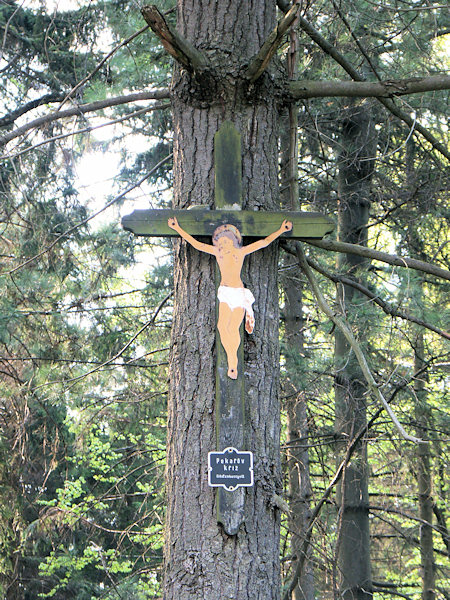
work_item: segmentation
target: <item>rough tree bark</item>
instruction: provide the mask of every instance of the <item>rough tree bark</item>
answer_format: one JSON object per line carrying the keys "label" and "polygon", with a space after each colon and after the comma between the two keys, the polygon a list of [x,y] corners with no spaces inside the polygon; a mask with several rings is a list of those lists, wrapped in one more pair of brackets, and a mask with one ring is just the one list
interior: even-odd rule
{"label": "rough tree bark", "polygon": [[[429,430],[431,414],[427,399],[427,383],[429,375],[426,363],[426,352],[423,328],[414,327],[414,371],[417,375],[414,381],[416,435],[429,443],[417,445],[413,467],[417,480],[419,508],[419,517],[423,520],[419,531],[421,566],[422,592],[422,600],[434,600],[436,596],[436,567],[434,557],[433,528],[432,529],[433,515],[432,476],[431,467],[430,434]],[[411,196],[411,202],[413,206],[420,202],[420,198],[414,198],[417,193],[417,176],[415,168],[415,142],[411,137],[406,144],[405,167],[407,178],[407,187]],[[427,258],[424,252],[423,243],[420,239],[415,228],[406,227],[406,238],[410,254],[422,260]],[[424,305],[424,280],[421,273],[416,273],[416,295],[415,303],[419,313]]]}
{"label": "rough tree bark", "polygon": [[[436,596],[436,570],[434,558],[433,533],[432,523],[433,519],[433,506],[430,445],[429,444],[417,444],[415,469],[418,485],[419,507],[419,516],[422,520],[420,531],[420,545],[422,588],[422,600],[434,600]],[[415,415],[417,435],[426,441],[429,437],[429,408],[427,404],[427,394],[426,387],[427,373],[425,369],[425,348],[423,331],[418,331],[415,344],[414,369],[416,373],[421,373],[415,380],[414,387],[416,398]]]}
{"label": "rough tree bark", "polygon": [[[309,432],[306,399],[303,389],[304,355],[304,337],[303,292],[301,282],[301,270],[292,256],[286,254],[284,258],[285,273],[283,279],[284,305],[284,319],[285,323],[284,338],[286,357],[286,385],[284,391],[286,398],[287,434],[287,459],[289,504],[290,512],[288,521],[291,538],[291,554],[298,560],[311,516],[310,499],[312,494],[309,470],[308,436]],[[284,206],[290,210],[299,210],[297,138],[298,118],[298,107],[294,105],[284,117],[280,147],[281,160],[280,179],[282,201]],[[314,574],[311,559],[311,546],[309,546],[304,567],[292,595],[292,600],[314,600]]]}
{"label": "rough tree bark", "polygon": [[[236,536],[228,537],[216,522],[215,493],[207,484],[207,453],[215,448],[214,420],[215,314],[214,266],[211,258],[192,249],[183,242],[176,242],[174,264],[175,301],[170,364],[170,384],[167,465],[167,513],[164,597],[168,600],[266,599],[277,600],[280,592],[279,556],[279,514],[272,497],[281,490],[279,454],[277,246],[272,246],[249,257],[243,272],[244,281],[255,295],[256,326],[254,334],[245,340],[246,414],[247,423],[246,448],[255,454],[255,486],[246,491],[245,521]],[[181,68],[175,68],[172,90],[174,138],[174,208],[186,208],[194,204],[214,205],[213,136],[225,119],[231,120],[242,135],[243,191],[243,209],[275,209],[278,203],[277,158],[278,113],[273,78],[265,73],[255,86],[248,86],[241,76],[243,65],[256,53],[275,24],[275,6],[272,0],[255,0],[245,3],[237,0],[221,3],[210,0],[179,0],[177,30],[207,56],[214,70],[196,76]]]}
{"label": "rough tree bark", "polygon": [[[372,597],[370,554],[367,450],[363,440],[348,466],[338,488],[339,519],[337,549],[337,564],[339,572],[339,585],[343,600],[366,600]],[[340,241],[367,245],[367,229],[370,201],[370,184],[376,147],[373,124],[367,104],[353,106],[347,110],[342,122],[341,148],[339,178],[338,236]],[[335,336],[335,356],[336,370],[335,385],[336,407],[336,429],[340,461],[350,440],[366,423],[366,386],[356,358],[342,333],[337,329]],[[343,254],[338,257],[339,272],[347,272],[350,277],[357,279],[361,276],[360,269],[364,267],[364,259],[355,255]],[[340,310],[351,315],[353,305],[358,303],[359,293],[348,285],[340,285],[338,291]]]}
{"label": "rough tree bark", "polygon": [[[289,520],[289,528],[291,535],[291,553],[298,560],[302,551],[303,542],[310,522],[311,512],[310,503],[312,492],[310,479],[308,443],[309,429],[306,400],[306,395],[302,388],[303,379],[302,364],[304,362],[303,315],[302,290],[299,284],[299,268],[295,265],[284,283],[285,307],[285,327],[286,367],[288,382],[286,386],[287,400],[287,457],[290,513]],[[312,548],[309,544],[305,559],[305,564],[297,585],[292,594],[292,600],[314,600],[314,573],[311,558]]]}
{"label": "rough tree bark", "polygon": [[[288,521],[291,538],[291,553],[294,559],[299,559],[311,515],[310,500],[312,494],[309,470],[308,436],[309,432],[306,399],[303,383],[304,361],[304,337],[303,292],[301,282],[301,270],[292,256],[286,254],[284,260],[285,274],[283,278],[285,328],[284,335],[286,354],[286,387],[284,391],[286,398],[287,434],[287,449],[288,487],[290,512]],[[299,110],[296,103],[291,103],[283,116],[280,140],[280,179],[282,204],[289,210],[300,210],[300,204],[298,178],[298,142]],[[292,600],[314,600],[314,576],[313,565],[310,559],[312,550],[309,545],[304,567],[292,595]],[[289,30],[289,48],[286,59],[286,67],[289,80],[294,80],[298,74],[298,57],[299,43],[296,19]]]}

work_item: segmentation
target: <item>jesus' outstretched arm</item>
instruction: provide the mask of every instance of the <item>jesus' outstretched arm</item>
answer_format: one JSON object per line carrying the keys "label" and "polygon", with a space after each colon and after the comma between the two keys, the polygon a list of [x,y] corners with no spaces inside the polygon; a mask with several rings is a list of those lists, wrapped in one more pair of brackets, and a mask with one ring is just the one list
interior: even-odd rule
{"label": "jesus' outstretched arm", "polygon": [[168,219],[168,226],[175,231],[184,239],[195,248],[200,251],[210,254],[214,255],[216,254],[216,250],[214,246],[203,243],[197,240],[184,230],[182,229],[177,220],[175,216]]}
{"label": "jesus' outstretched arm", "polygon": [[291,221],[284,220],[280,228],[265,238],[257,241],[248,245],[243,247],[243,250],[246,255],[250,254],[269,245],[284,233],[291,231],[293,226]]}

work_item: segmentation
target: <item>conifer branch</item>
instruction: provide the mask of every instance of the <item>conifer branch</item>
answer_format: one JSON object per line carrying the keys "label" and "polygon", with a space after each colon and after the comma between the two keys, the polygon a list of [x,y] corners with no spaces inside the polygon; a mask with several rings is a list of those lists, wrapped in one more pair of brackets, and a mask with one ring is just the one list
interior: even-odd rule
{"label": "conifer branch", "polygon": [[64,104],[71,98],[73,97],[75,93],[89,81],[113,55],[119,50],[123,47],[127,45],[137,37],[143,33],[148,29],[148,26],[145,26],[130,36],[111,50],[96,66],[88,75],[76,84],[64,98],[59,107],[60,110]]}
{"label": "conifer branch", "polygon": [[206,57],[189,42],[167,23],[164,17],[154,5],[142,7],[141,12],[145,20],[152,30],[157,36],[168,53],[179,63],[190,71],[201,71],[208,68],[209,62]]}
{"label": "conifer branch", "polygon": [[0,118],[0,127],[4,127],[10,125],[14,123],[16,119],[30,111],[42,105],[60,101],[64,99],[64,94],[58,93],[50,93],[38,98],[30,101]]}
{"label": "conifer branch", "polygon": [[255,82],[262,74],[266,69],[271,59],[277,50],[281,43],[284,35],[296,19],[300,8],[300,4],[295,4],[278,23],[265,42],[257,54],[251,59],[250,63],[243,75],[251,82]]}
{"label": "conifer branch", "polygon": [[133,93],[127,95],[110,98],[85,104],[77,105],[69,109],[61,110],[48,114],[33,120],[0,137],[0,146],[4,145],[14,139],[33,129],[41,127],[57,120],[100,110],[114,106],[145,100],[158,100],[170,98],[169,90],[163,88]]}
{"label": "conifer branch", "polygon": [[75,231],[86,224],[114,204],[123,198],[129,193],[138,187],[143,183],[161,166],[173,157],[172,152],[163,159],[135,184],[131,186],[117,196],[100,209],[64,232],[57,237],[52,243],[37,254],[24,261],[24,262],[10,270],[5,272],[0,272],[0,276],[11,275],[18,271],[47,253],[51,250],[62,240],[66,238]]}
{"label": "conifer branch", "polygon": [[373,73],[378,80],[381,81],[381,77],[380,77],[374,64],[366,49],[363,45],[359,38],[354,31],[347,18],[343,11],[339,7],[334,0],[331,0],[333,7],[337,13],[347,29],[349,33],[355,42],[362,55],[363,55],[367,63],[370,67]]}
{"label": "conifer branch", "polygon": [[[446,332],[439,328],[425,321],[398,309],[394,307],[380,297],[378,293],[373,292],[368,288],[360,283],[348,277],[338,274],[331,273],[309,258],[307,258],[308,264],[315,270],[334,283],[340,283],[352,287],[370,299],[373,303],[378,305],[387,315],[409,321],[414,323],[436,333],[446,339],[450,340],[450,333]],[[291,247],[287,242],[281,245],[284,250],[291,254],[294,254]]]}
{"label": "conifer branch", "polygon": [[374,396],[383,406],[401,435],[406,440],[418,444],[427,443],[420,439],[411,435],[406,432],[388,403],[381,392],[380,389],[373,376],[364,354],[360,346],[349,327],[341,317],[335,313],[325,300],[315,276],[308,264],[307,260],[300,243],[296,243],[295,247],[300,266],[305,274],[320,308],[343,334],[350,346],[357,360],[363,375],[367,382],[369,389]]}
{"label": "conifer branch", "polygon": [[157,104],[137,110],[120,118],[97,125],[91,125],[81,129],[67,133],[60,134],[46,139],[32,146],[26,148],[10,155],[6,154],[0,157],[0,161],[8,159],[11,160],[15,159],[27,153],[35,150],[38,148],[56,141],[84,133],[89,133],[98,129],[118,124],[156,110],[170,108],[170,103],[163,104]]}
{"label": "conifer branch", "polygon": [[427,77],[417,77],[400,80],[389,80],[377,82],[359,81],[344,81],[340,80],[330,81],[318,81],[300,80],[292,82],[288,84],[289,95],[291,100],[294,100],[322,97],[366,97],[389,98],[411,94],[450,89],[450,76],[445,74],[440,74]]}
{"label": "conifer branch", "polygon": [[[352,78],[355,82],[365,82],[365,79],[341,53],[330,43],[303,17],[299,14],[299,25],[303,30],[323,51],[334,59]],[[412,130],[420,133],[437,151],[450,160],[450,153],[444,145],[440,142],[424,127],[415,121],[416,120],[396,106],[390,98],[377,97],[378,101],[395,116],[407,124]]]}
{"label": "conifer branch", "polygon": [[[115,355],[95,368],[84,374],[64,381],[64,383],[72,383],[69,389],[75,384],[89,376],[97,372],[107,366],[114,364],[117,359],[121,357],[124,353],[133,343],[147,328],[155,323],[156,318],[170,298],[174,295],[174,291],[172,289],[165,297],[156,308],[152,316],[128,341]],[[154,366],[159,366],[166,363],[160,363]]]}
{"label": "conifer branch", "polygon": [[358,244],[354,244],[327,239],[318,240],[308,239],[305,243],[327,250],[357,255],[363,257],[387,263],[393,265],[412,269],[427,273],[446,280],[450,280],[450,271],[424,261],[407,257],[402,257],[384,252],[378,251]]}

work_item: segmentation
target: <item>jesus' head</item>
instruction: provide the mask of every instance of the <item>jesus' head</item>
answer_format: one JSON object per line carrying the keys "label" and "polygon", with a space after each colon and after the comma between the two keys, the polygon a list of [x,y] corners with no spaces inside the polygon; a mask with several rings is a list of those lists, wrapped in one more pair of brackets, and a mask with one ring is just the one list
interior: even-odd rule
{"label": "jesus' head", "polygon": [[222,225],[216,228],[213,234],[212,239],[213,245],[217,246],[220,238],[225,237],[231,240],[236,248],[242,248],[242,238],[241,234],[238,229],[234,226],[230,224],[225,224],[227,225]]}

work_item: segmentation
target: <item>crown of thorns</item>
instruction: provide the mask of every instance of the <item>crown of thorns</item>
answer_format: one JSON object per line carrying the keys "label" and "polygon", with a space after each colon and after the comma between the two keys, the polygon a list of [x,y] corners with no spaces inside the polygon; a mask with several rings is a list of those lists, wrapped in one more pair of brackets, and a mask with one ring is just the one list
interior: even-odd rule
{"label": "crown of thorns", "polygon": [[212,237],[213,244],[217,242],[219,238],[225,236],[232,240],[232,241],[237,243],[238,247],[242,247],[242,237],[240,232],[234,225],[228,224],[218,226],[215,230]]}

